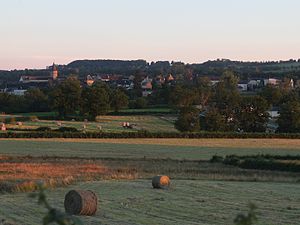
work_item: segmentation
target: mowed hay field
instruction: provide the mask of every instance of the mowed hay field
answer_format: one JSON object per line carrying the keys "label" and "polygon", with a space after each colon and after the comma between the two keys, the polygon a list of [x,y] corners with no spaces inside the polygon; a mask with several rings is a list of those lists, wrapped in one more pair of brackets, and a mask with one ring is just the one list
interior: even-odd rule
{"label": "mowed hay field", "polygon": [[[256,182],[229,182],[207,181],[179,180],[172,181],[172,187],[168,190],[155,190],[151,188],[151,180],[137,180],[133,181],[104,181],[87,183],[71,186],[67,188],[60,188],[51,191],[47,193],[50,203],[63,211],[63,202],[65,194],[71,189],[84,189],[93,190],[99,197],[99,209],[95,217],[80,217],[86,225],[110,224],[114,225],[118,224],[123,225],[130,224],[134,225],[143,224],[179,225],[206,224],[214,225],[219,224],[224,224],[228,225],[232,224],[236,215],[241,212],[246,213],[248,210],[247,205],[250,201],[256,204],[259,222],[256,224],[267,225],[271,224],[294,225],[300,224],[299,218],[300,210],[300,197],[299,184],[270,183]],[[0,195],[1,206],[0,209],[0,216],[23,225],[40,225],[42,216],[44,215],[45,211],[37,206],[36,199],[30,199],[27,194],[18,193],[13,195],[9,194]]]}
{"label": "mowed hay field", "polygon": [[[242,155],[270,154],[275,155],[300,155],[300,140],[268,139],[90,139],[0,139],[0,173],[1,181],[32,180],[48,180],[57,181],[59,185],[54,184],[51,189],[46,192],[51,205],[64,211],[63,204],[65,194],[72,189],[93,190],[99,197],[99,210],[95,217],[80,217],[86,225],[107,224],[113,225],[118,224],[161,224],[165,225],[214,224],[230,225],[238,213],[247,213],[249,201],[253,203],[258,207],[257,211],[259,220],[258,224],[299,224],[300,206],[300,173],[293,173],[274,171],[266,171],[246,170],[220,164],[212,164],[207,161],[216,154],[222,156],[233,154]],[[36,200],[28,197],[28,193],[0,193],[0,220],[5,219],[17,225],[40,225],[45,212],[43,208],[37,205]],[[151,184],[151,177],[159,174],[165,174],[171,176],[171,188],[167,190],[153,190]],[[69,184],[64,185],[66,177]]]}
{"label": "mowed hay field", "polygon": [[4,155],[25,156],[23,155],[38,156],[80,157],[91,158],[149,158],[189,160],[208,160],[214,155],[218,155],[222,156],[234,154],[241,155],[270,154],[289,155],[295,155],[300,154],[300,140],[280,139],[96,139],[92,140],[78,139],[40,139],[34,140],[30,139],[26,140],[22,139],[0,139],[0,154]]}
{"label": "mowed hay field", "polygon": [[[56,129],[59,128],[57,124],[59,122],[63,126],[69,127],[73,127],[79,130],[82,130],[84,125],[86,127],[85,131],[94,132],[99,132],[99,128],[101,125],[101,130],[105,132],[111,132],[115,133],[127,131],[132,132],[140,130],[146,130],[152,132],[178,132],[174,127],[174,122],[176,118],[171,116],[160,116],[144,115],[142,116],[100,116],[97,118],[97,122],[62,121],[52,120],[47,120],[27,121],[23,122],[22,126],[14,125],[8,125],[9,128],[20,129],[36,129],[40,127],[48,127],[52,129]],[[123,122],[128,122],[134,125],[134,129],[127,129],[125,130],[122,126]],[[17,121],[18,117],[14,119]]]}

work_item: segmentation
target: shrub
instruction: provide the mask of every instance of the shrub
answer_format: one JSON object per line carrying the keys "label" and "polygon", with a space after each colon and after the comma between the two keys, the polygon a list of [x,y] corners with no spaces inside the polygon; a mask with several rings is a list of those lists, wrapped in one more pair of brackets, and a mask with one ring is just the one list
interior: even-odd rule
{"label": "shrub", "polygon": [[147,105],[148,104],[146,99],[142,97],[138,98],[134,103],[134,108],[138,109],[142,109],[146,107]]}
{"label": "shrub", "polygon": [[247,215],[242,214],[238,214],[234,220],[234,224],[237,225],[254,225],[257,220],[257,214],[255,210],[258,208],[253,204],[251,202],[249,205],[249,211]]}
{"label": "shrub", "polygon": [[222,163],[224,159],[222,156],[214,155],[210,160],[211,163]]}
{"label": "shrub", "polygon": [[226,157],[223,162],[223,163],[228,165],[237,166],[244,169],[268,170],[275,171],[300,172],[300,165],[293,162],[294,161],[290,162],[289,160],[299,160],[300,156],[275,156],[267,155],[245,156],[240,156],[233,155],[229,156],[226,156]]}
{"label": "shrub", "polygon": [[59,128],[55,131],[64,132],[79,132],[78,129],[77,129],[73,127],[61,127]]}
{"label": "shrub", "polygon": [[37,131],[43,131],[44,132],[51,131],[51,128],[49,127],[40,127],[35,130]]}
{"label": "shrub", "polygon": [[223,164],[229,165],[238,166],[240,161],[240,160],[237,156],[231,155],[233,156],[226,156],[226,157],[223,162],[225,163]]}

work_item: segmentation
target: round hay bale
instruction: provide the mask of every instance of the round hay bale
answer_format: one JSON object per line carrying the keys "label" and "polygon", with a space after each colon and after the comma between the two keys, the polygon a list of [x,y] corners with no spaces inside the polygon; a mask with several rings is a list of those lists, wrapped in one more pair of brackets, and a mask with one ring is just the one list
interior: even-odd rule
{"label": "round hay bale", "polygon": [[95,193],[91,191],[77,190],[71,190],[66,194],[64,202],[64,205],[66,213],[73,215],[93,216],[96,213],[98,205],[98,201],[97,197]]}
{"label": "round hay bale", "polygon": [[169,187],[170,185],[170,178],[167,176],[155,176],[154,178],[153,176],[152,183],[153,188],[160,189],[164,189]]}

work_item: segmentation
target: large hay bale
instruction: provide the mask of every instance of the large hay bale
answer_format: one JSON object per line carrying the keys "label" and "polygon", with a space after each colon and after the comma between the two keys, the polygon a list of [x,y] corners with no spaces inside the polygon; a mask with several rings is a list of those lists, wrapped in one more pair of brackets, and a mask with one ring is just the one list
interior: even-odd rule
{"label": "large hay bale", "polygon": [[154,178],[153,176],[152,183],[153,188],[162,189],[168,188],[170,185],[170,178],[167,176],[155,176]]}
{"label": "large hay bale", "polygon": [[78,215],[91,216],[95,214],[97,210],[98,205],[98,201],[97,197],[95,193],[91,191],[77,190],[71,190],[66,194],[65,198],[64,205],[66,212],[67,213],[73,215]]}

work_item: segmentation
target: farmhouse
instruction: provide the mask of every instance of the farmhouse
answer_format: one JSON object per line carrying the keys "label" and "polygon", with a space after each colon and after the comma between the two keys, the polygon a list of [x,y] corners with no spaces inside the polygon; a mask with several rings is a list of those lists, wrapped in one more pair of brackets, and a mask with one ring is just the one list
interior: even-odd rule
{"label": "farmhouse", "polygon": [[152,87],[153,89],[152,83],[152,79],[151,79],[148,77],[147,77],[141,82],[142,92],[143,97],[146,97],[152,94]]}

